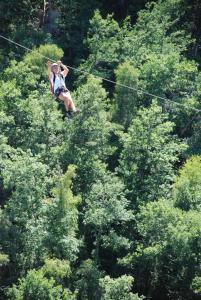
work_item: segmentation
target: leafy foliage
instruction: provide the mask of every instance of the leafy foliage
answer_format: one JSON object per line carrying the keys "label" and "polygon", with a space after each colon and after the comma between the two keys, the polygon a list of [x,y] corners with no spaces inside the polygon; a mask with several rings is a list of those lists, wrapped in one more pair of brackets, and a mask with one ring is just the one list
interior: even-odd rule
{"label": "leafy foliage", "polygon": [[[117,177],[112,176],[112,174],[105,174],[103,178],[92,185],[90,193],[87,195],[85,212],[84,219],[84,223],[90,227],[90,231],[94,232],[95,238],[94,245],[95,243],[94,256],[95,260],[99,262],[99,255],[100,247],[106,248],[110,248],[117,251],[122,248],[129,248],[129,240],[123,237],[124,232],[123,228],[126,223],[133,219],[132,211],[128,209],[129,203],[125,197],[124,192],[124,186]],[[114,229],[118,226],[118,230]]]}
{"label": "leafy foliage", "polygon": [[[132,90],[128,89],[127,90],[124,86],[116,85],[115,105],[114,112],[114,120],[119,123],[123,125],[127,128],[131,123],[133,118],[135,117],[137,113],[137,109],[138,109],[140,105],[140,101],[138,95],[138,93]],[[137,90],[139,78],[139,71],[133,67],[130,63],[125,62],[121,65],[119,65],[117,70],[116,71],[116,80],[117,84],[121,84],[126,85]]]}
{"label": "leafy foliage", "polygon": [[[171,299],[186,298],[192,298],[192,292],[190,288],[194,273],[200,272],[200,264],[197,260],[200,249],[200,213],[193,211],[183,212],[167,203],[167,201],[161,200],[161,201],[149,203],[145,206],[141,207],[138,217],[137,225],[141,240],[137,244],[136,250],[133,254],[129,254],[122,262],[130,267],[137,281],[136,283],[139,289],[147,290],[147,296],[154,295],[155,298],[161,297],[166,297],[167,293]],[[146,279],[143,281],[144,287],[139,279],[142,276]]]}
{"label": "leafy foliage", "polygon": [[78,196],[73,196],[71,188],[72,180],[75,175],[75,170],[74,166],[69,166],[67,172],[59,180],[58,184],[53,191],[54,201],[49,202],[47,208],[47,216],[48,220],[47,229],[47,246],[51,254],[61,259],[66,259],[70,261],[74,261],[76,259],[76,255],[78,251],[79,242],[76,238],[77,222],[77,209],[76,207],[80,199]]}
{"label": "leafy foliage", "polygon": [[30,270],[25,278],[20,279],[18,286],[14,285],[9,291],[9,295],[10,299],[21,300],[25,299],[50,300],[56,299],[61,300],[74,300],[76,299],[74,295],[68,290],[67,289],[63,289],[61,285],[57,285],[55,280],[53,278],[47,279],[44,275],[42,270]]}
{"label": "leafy foliage", "polygon": [[103,290],[103,295],[101,299],[106,300],[116,300],[114,299],[123,300],[139,300],[144,298],[140,297],[136,294],[131,293],[130,291],[132,287],[133,280],[132,276],[130,276],[124,275],[119,278],[115,279],[113,279],[108,276],[107,276],[102,279],[100,279],[100,285]]}
{"label": "leafy foliage", "polygon": [[173,130],[173,123],[167,120],[168,116],[162,113],[161,108],[154,102],[149,109],[140,110],[134,119],[127,133],[122,136],[123,148],[120,158],[120,164],[119,171],[122,175],[127,187],[130,191],[132,198],[134,202],[155,200],[162,196],[168,196],[172,180],[174,176],[174,165],[178,159],[181,151],[186,148],[184,144],[179,142],[171,133]]}
{"label": "leafy foliage", "polygon": [[45,276],[48,277],[52,277],[58,281],[60,279],[62,279],[70,276],[71,274],[71,270],[69,262],[65,260],[53,259],[46,259],[45,262],[44,267],[43,265],[42,270]]}
{"label": "leafy foliage", "polygon": [[99,285],[99,280],[103,275],[103,271],[100,271],[97,265],[93,260],[89,259],[88,259],[84,261],[83,261],[76,273],[76,286],[78,290],[78,299],[89,300],[96,298],[96,299],[100,299],[101,293]]}
{"label": "leafy foliage", "polygon": [[174,185],[174,192],[175,206],[176,206],[184,210],[188,210],[193,209],[200,210],[201,193],[200,189],[201,185],[200,180],[201,164],[201,160],[200,156],[194,156],[189,159],[185,164],[180,171],[180,173],[176,180],[175,184]]}
{"label": "leafy foliage", "polygon": [[[200,298],[200,244],[200,185],[200,131],[200,99],[201,93],[199,16],[201,7],[199,1],[178,0],[140,1],[71,1],[35,1],[34,5],[28,0],[21,3],[14,1],[0,2],[0,25],[2,34],[33,50],[25,54],[23,49],[0,38],[0,86],[0,258],[1,276],[0,299],[73,299],[81,300],[144,299],[142,295],[155,300],[192,300]],[[81,107],[81,113],[70,120],[66,120],[58,104],[50,94],[47,78],[46,58],[58,60],[63,58],[64,63],[77,68],[77,72],[69,72],[67,88],[76,87],[71,94],[77,107]],[[89,73],[117,81],[116,85],[92,75],[85,76]]]}
{"label": "leafy foliage", "polygon": [[201,291],[201,278],[197,276],[197,277],[194,278],[192,284],[193,291],[197,294],[200,295]]}
{"label": "leafy foliage", "polygon": [[63,158],[65,164],[76,164],[77,168],[76,190],[83,193],[87,191],[88,187],[105,171],[105,163],[109,155],[113,154],[113,148],[109,143],[110,135],[114,127],[109,120],[107,112],[105,110],[107,102],[107,95],[99,80],[92,77],[89,77],[86,83],[81,86],[76,92],[74,97],[83,111],[79,117],[69,124],[68,129],[69,130],[66,137],[65,150]]}

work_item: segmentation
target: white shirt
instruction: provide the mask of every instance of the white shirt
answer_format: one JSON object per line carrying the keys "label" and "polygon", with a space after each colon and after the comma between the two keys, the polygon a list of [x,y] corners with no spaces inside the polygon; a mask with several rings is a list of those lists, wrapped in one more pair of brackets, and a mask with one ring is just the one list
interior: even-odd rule
{"label": "white shirt", "polygon": [[[54,93],[55,92],[57,88],[65,87],[66,88],[65,82],[65,78],[63,72],[59,73],[61,74],[52,74],[52,80],[51,78],[52,85],[54,89]],[[54,75],[55,77],[55,82],[54,82],[53,78],[54,80]]]}

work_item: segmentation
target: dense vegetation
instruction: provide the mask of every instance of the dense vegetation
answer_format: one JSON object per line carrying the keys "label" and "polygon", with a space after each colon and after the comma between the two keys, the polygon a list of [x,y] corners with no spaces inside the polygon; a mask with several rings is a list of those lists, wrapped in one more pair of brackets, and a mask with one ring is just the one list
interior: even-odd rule
{"label": "dense vegetation", "polygon": [[[201,112],[201,74],[200,70],[201,56],[201,34],[199,20],[201,13],[200,1],[180,0],[139,1],[118,0],[114,1],[82,0],[26,1],[0,0],[0,33],[32,49],[28,54],[23,49],[0,39],[0,189],[0,299],[26,300],[76,300],[137,300],[142,299],[165,300],[182,300],[201,299]],[[77,68],[67,79],[76,103],[82,110],[81,114],[68,123],[62,119],[62,111],[50,93],[47,78],[47,61],[41,54],[56,60],[61,59],[67,64]],[[105,77],[119,83],[133,87],[139,91],[132,90],[100,80],[91,74]],[[140,92],[141,90],[170,99],[166,101]],[[83,71],[91,73],[88,77]]]}

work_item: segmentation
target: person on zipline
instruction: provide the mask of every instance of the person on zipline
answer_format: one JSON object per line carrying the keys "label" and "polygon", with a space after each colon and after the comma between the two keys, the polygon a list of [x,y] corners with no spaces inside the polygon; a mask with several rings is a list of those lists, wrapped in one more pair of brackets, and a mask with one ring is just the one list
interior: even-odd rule
{"label": "person on zipline", "polygon": [[[66,87],[65,82],[65,78],[70,70],[60,61],[56,62],[58,63],[53,63],[49,61],[48,62],[48,76],[50,84],[50,88],[53,95],[60,100],[63,101],[66,111],[66,115],[68,118],[72,118],[75,114],[79,113],[81,111],[77,108],[76,108],[72,98],[70,92]],[[61,69],[62,67],[63,71]]]}

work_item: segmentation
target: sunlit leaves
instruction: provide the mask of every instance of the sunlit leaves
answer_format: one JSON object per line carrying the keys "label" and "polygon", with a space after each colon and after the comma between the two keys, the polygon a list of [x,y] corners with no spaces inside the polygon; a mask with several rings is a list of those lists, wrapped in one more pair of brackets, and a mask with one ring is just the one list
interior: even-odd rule
{"label": "sunlit leaves", "polygon": [[121,154],[119,171],[122,175],[127,187],[130,191],[134,202],[154,200],[161,196],[167,196],[174,176],[174,165],[179,158],[180,153],[185,149],[185,145],[171,135],[174,124],[168,120],[168,116],[162,113],[161,108],[154,103],[153,103],[150,108],[141,110],[133,121],[127,133],[122,136],[123,144],[123,150]]}
{"label": "sunlit leaves", "polygon": [[176,179],[173,192],[174,194],[175,206],[187,211],[191,209],[195,209],[200,211],[201,207],[201,157],[199,156],[195,156],[187,160],[185,164],[182,168],[179,173],[179,175]]}

